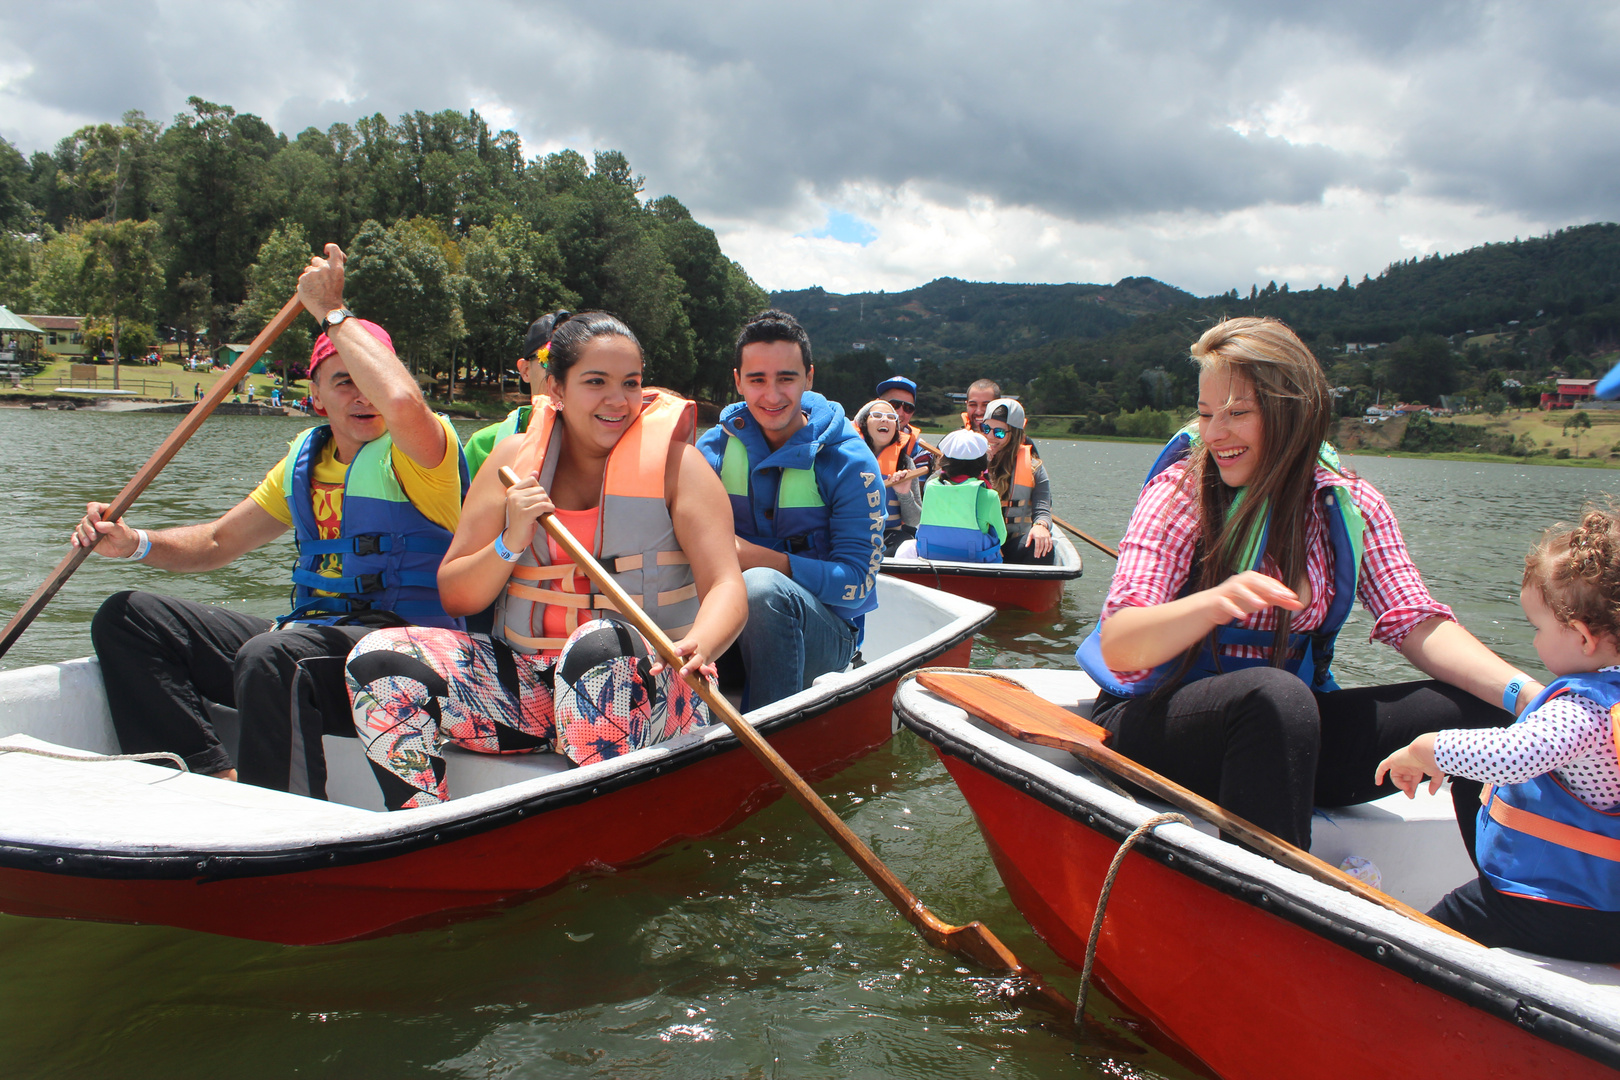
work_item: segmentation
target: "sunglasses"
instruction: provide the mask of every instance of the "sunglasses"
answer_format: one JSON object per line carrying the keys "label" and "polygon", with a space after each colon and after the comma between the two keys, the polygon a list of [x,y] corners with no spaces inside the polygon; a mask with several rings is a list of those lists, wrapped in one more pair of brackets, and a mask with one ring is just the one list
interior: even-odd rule
{"label": "sunglasses", "polygon": [[899,417],[896,413],[872,411],[867,414],[868,420],[891,421],[898,421]]}
{"label": "sunglasses", "polygon": [[914,414],[916,404],[899,400],[889,399],[888,403],[898,411],[902,411],[908,414]]}
{"label": "sunglasses", "polygon": [[1007,437],[1010,433],[1011,428],[986,424],[981,424],[980,429],[984,435],[1000,440]]}

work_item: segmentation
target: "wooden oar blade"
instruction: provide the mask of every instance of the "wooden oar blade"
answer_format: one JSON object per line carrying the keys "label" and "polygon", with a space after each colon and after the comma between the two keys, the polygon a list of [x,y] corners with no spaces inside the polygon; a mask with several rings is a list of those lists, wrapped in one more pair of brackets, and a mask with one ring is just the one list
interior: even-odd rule
{"label": "wooden oar blade", "polygon": [[1105,729],[1023,688],[997,678],[941,671],[923,671],[916,680],[940,697],[1020,740],[1077,753],[1083,744],[1105,745],[1110,735]]}

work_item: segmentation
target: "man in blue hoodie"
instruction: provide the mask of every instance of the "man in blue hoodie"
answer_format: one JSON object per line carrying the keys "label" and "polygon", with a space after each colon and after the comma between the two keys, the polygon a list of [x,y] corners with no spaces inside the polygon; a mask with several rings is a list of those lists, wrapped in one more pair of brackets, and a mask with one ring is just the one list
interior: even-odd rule
{"label": "man in blue hoodie", "polygon": [[743,401],[726,407],[717,426],[701,436],[697,445],[722,478],[729,495],[749,603],[749,619],[737,645],[745,672],[744,709],[766,705],[804,689],[820,674],[845,668],[856,652],[866,613],[877,607],[876,576],[880,568],[887,511],[879,464],[839,405],[814,392],[809,336],[790,314],[768,309],[745,324],[736,344],[734,379]]}

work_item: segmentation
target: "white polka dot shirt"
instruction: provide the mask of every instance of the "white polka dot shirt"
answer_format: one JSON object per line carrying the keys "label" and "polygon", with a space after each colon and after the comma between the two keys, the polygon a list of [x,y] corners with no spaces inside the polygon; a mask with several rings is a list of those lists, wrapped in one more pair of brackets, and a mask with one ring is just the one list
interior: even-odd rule
{"label": "white polka dot shirt", "polygon": [[[1608,711],[1586,697],[1566,691],[1507,728],[1445,730],[1436,734],[1435,759],[1442,772],[1496,784],[1519,783],[1550,772],[1574,795],[1593,808],[1606,811],[1620,807],[1620,774]],[[1620,667],[1607,667],[1603,671],[1620,671]]]}

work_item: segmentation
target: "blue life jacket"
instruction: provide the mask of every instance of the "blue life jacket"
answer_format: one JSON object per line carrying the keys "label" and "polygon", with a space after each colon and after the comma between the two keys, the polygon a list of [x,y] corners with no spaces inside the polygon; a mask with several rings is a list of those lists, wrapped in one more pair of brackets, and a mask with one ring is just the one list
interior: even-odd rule
{"label": "blue life jacket", "polygon": [[[1288,633],[1285,669],[1305,679],[1314,691],[1338,690],[1330,669],[1336,638],[1354,605],[1366,525],[1347,488],[1325,484],[1316,491],[1331,511],[1326,514],[1334,556],[1332,595],[1322,625],[1312,632]],[[1148,695],[1176,673],[1183,660],[1179,655],[1153,669],[1150,675],[1135,683],[1119,682],[1105,663],[1100,649],[1100,620],[1075,652],[1077,662],[1102,689],[1120,698]],[[1244,668],[1271,665],[1268,659],[1217,654],[1206,641],[1182,679],[1186,682]],[[1172,438],[1149,469],[1143,488],[1168,467],[1190,455],[1197,436],[1191,425]],[[1218,650],[1244,645],[1270,649],[1274,634],[1229,624],[1215,631]],[[1269,535],[1269,516],[1257,542],[1252,542],[1239,563],[1249,569],[1261,569]],[[1341,472],[1337,452],[1324,442],[1318,461],[1332,471]],[[1193,572],[1177,596],[1193,592]]]}
{"label": "blue life jacket", "polygon": [[[345,474],[340,538],[321,540],[313,510],[311,485],[314,465],[332,432],[328,424],[304,431],[291,441],[283,472],[283,491],[293,522],[297,556],[293,571],[292,611],[277,622],[332,623],[345,616],[368,611],[391,611],[410,623],[465,630],[465,619],[447,616],[439,599],[437,572],[453,533],[424,516],[409,500],[392,468],[392,437],[386,434],[362,446]],[[341,557],[340,577],[319,573],[329,556]],[[454,438],[448,440],[459,457],[463,497],[468,483],[466,463]],[[319,596],[317,591],[340,595]]]}
{"label": "blue life jacket", "polygon": [[925,495],[915,540],[918,557],[929,560],[980,563],[1002,563],[1001,545],[1004,537],[996,533],[991,524],[981,524],[978,514],[979,493],[986,489],[980,479],[972,479],[953,484],[940,480],[930,484]]}
{"label": "blue life jacket", "polygon": [[[1524,782],[1490,788],[1478,815],[1476,853],[1479,869],[1498,891],[1528,898],[1605,911],[1620,911],[1620,811],[1599,811],[1569,792],[1551,772]],[[1558,678],[1532,702],[1524,717],[1560,693],[1572,692],[1595,702],[1610,712],[1612,747],[1616,710],[1620,703],[1620,672],[1592,672]]]}

